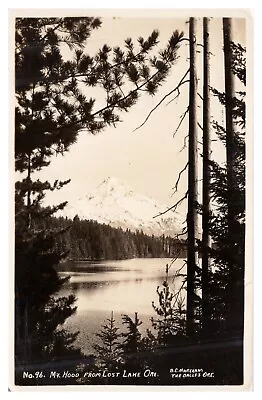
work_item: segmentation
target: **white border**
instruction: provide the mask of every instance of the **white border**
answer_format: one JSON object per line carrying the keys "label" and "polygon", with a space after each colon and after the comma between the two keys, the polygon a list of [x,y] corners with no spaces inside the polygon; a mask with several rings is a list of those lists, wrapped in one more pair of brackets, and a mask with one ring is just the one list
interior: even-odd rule
{"label": "white border", "polygon": [[[187,7],[189,9],[164,9],[165,1],[161,2],[161,9],[142,9],[138,10],[130,9],[122,9],[117,11],[117,15],[126,16],[136,15],[139,11],[139,16],[155,16],[159,17],[170,16],[173,12],[175,17],[187,17],[192,14],[197,17],[204,16],[213,16],[220,17],[224,16],[241,17],[247,17],[247,22],[248,42],[247,46],[248,50],[248,70],[252,68],[253,58],[251,49],[253,49],[252,42],[253,31],[252,28],[252,10],[248,9],[216,9],[212,8],[204,9]],[[113,392],[117,390],[122,392],[131,391],[147,392],[151,391],[158,392],[165,390],[181,392],[190,390],[196,392],[205,390],[222,392],[250,390],[252,371],[249,367],[248,376],[248,387],[230,386],[212,386],[198,386],[193,388],[192,386],[171,386],[167,387],[151,386],[141,387],[127,386],[123,387],[115,386],[70,386],[66,387],[67,392],[78,391],[102,391]],[[253,157],[252,144],[252,134],[249,133],[247,148],[248,180],[247,224],[247,233],[249,241],[246,247],[249,250],[247,256],[247,263],[252,265],[252,238],[252,211],[253,200],[251,192],[253,171],[251,167]],[[59,15],[63,10],[63,15],[79,15],[80,10],[91,15],[97,13],[95,9],[82,9],[58,8],[49,10],[40,8],[36,9],[34,4],[34,9],[9,9],[9,24],[15,14],[17,16],[21,15],[25,16],[34,15]],[[245,355],[247,363],[250,367],[252,363],[252,354],[250,350],[250,345],[252,342],[252,318],[246,321],[245,342]],[[40,387],[19,387],[11,385],[11,390],[24,392],[33,391],[49,391],[56,392],[65,390],[65,388],[60,386]],[[252,114],[253,105],[252,98],[252,84],[249,84],[248,115],[248,131],[253,133]],[[252,284],[246,288],[246,293],[249,298],[248,303],[246,306],[249,310],[248,314],[251,316],[252,306]],[[13,64],[9,63],[10,95],[12,97],[14,83],[11,68]],[[13,186],[12,175],[9,175],[9,200],[13,194]],[[103,16],[112,14],[112,8],[110,9],[99,9],[99,15]],[[11,284],[12,284],[13,275],[11,275],[9,286],[11,294],[8,298],[13,297]],[[13,135],[9,135],[9,149],[12,149],[13,144],[12,139]],[[11,115],[8,124],[12,124],[13,118],[12,111],[10,108]],[[8,253],[11,257],[10,264],[13,265],[12,251]],[[25,1],[23,5],[28,8],[28,2]],[[9,237],[11,245],[13,240],[11,231],[11,237]],[[247,278],[252,281],[252,273]],[[46,6],[53,2],[45,1]],[[139,1],[140,6],[144,7],[143,2]],[[10,328],[13,333],[13,321]],[[100,5],[96,4],[96,10]],[[13,307],[13,301],[11,301],[11,307]],[[136,1],[131,4],[135,5]]]}

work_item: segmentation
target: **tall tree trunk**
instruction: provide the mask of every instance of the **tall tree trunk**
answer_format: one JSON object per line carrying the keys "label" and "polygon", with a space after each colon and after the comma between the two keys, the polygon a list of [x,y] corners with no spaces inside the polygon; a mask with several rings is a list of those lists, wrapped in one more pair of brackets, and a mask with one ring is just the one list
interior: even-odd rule
{"label": "tall tree trunk", "polygon": [[[27,194],[27,227],[30,228],[31,226],[31,196],[32,192],[31,187],[32,183],[31,178],[31,164],[32,152],[31,152],[29,153],[28,154],[27,176],[28,189]],[[35,84],[33,84],[32,89],[32,107],[31,112],[32,120],[34,120],[34,113],[35,115],[34,108],[34,104],[35,88]]]}
{"label": "tall tree trunk", "polygon": [[209,264],[209,248],[210,244],[209,227],[209,215],[210,207],[209,203],[210,199],[210,168],[209,164],[210,156],[210,91],[209,87],[210,83],[209,42],[209,19],[206,17],[203,18],[203,42],[204,46],[203,55],[203,127],[203,186],[202,190],[203,202],[202,227],[202,303],[202,333],[204,337],[208,337],[208,321],[209,319],[208,310],[209,298],[208,300]]}
{"label": "tall tree trunk", "polygon": [[197,223],[197,212],[196,208],[197,202],[197,114],[196,116],[197,106],[196,102],[197,94],[196,56],[195,23],[195,18],[191,17],[189,24],[190,54],[190,76],[189,109],[189,135],[188,158],[188,209],[187,222],[188,234],[187,267],[187,335],[190,336],[194,335],[195,331],[195,320],[194,316],[195,302],[195,278],[197,258],[196,249]]}
{"label": "tall tree trunk", "polygon": [[226,120],[226,152],[227,172],[228,194],[228,228],[229,240],[230,238],[230,233],[232,233],[232,226],[234,219],[234,214],[232,200],[230,193],[232,191],[234,175],[234,135],[233,112],[234,84],[234,79],[232,65],[232,52],[231,48],[232,36],[232,18],[223,18],[224,51],[224,60],[225,82],[225,98]]}
{"label": "tall tree trunk", "polygon": [[31,224],[31,209],[30,211],[31,203],[31,154],[28,154],[28,158],[27,175],[27,182],[28,186],[27,195],[27,205],[26,203],[27,209],[27,227],[30,228]]}
{"label": "tall tree trunk", "polygon": [[232,196],[234,181],[234,133],[233,110],[233,101],[235,93],[234,84],[234,79],[232,65],[232,58],[233,58],[231,46],[232,38],[232,18],[223,18],[224,55],[225,87],[225,99],[226,121],[226,154],[227,176],[227,195],[228,229],[228,253],[230,257],[229,264],[228,295],[228,305],[227,328],[229,333],[233,331],[237,315],[235,315],[234,306],[234,300],[235,272],[236,267],[234,254],[235,250],[234,239],[234,205]]}

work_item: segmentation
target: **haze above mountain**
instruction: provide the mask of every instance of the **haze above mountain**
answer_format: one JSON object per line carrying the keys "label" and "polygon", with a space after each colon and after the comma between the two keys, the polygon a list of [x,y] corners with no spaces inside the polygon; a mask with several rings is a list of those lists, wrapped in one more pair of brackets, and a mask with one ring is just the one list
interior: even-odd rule
{"label": "haze above mountain", "polygon": [[137,193],[130,187],[126,185],[118,179],[113,177],[108,177],[99,185],[95,191],[78,200],[69,203],[63,211],[63,215],[73,219],[77,214],[80,219],[95,220],[100,223],[104,223],[116,228],[120,227],[124,229],[129,229],[132,231],[141,230],[145,233],[149,234],[160,235],[164,234],[174,236],[178,233],[181,233],[183,218],[179,213],[171,211],[162,216],[154,218],[169,207],[156,201],[150,197]]}

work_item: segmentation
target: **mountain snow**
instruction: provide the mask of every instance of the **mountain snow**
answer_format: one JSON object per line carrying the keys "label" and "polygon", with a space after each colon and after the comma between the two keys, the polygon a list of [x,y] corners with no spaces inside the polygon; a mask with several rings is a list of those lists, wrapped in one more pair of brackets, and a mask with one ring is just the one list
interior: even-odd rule
{"label": "mountain snow", "polygon": [[170,211],[165,215],[153,218],[168,208],[168,207],[157,202],[153,199],[144,195],[136,193],[131,187],[127,186],[117,178],[111,177],[107,177],[97,188],[93,193],[68,204],[63,211],[63,215],[73,219],[77,214],[80,219],[95,220],[100,223],[104,223],[116,228],[121,227],[132,231],[141,230],[145,233],[150,234],[160,235],[164,234],[173,236],[181,232],[183,219],[179,213]]}

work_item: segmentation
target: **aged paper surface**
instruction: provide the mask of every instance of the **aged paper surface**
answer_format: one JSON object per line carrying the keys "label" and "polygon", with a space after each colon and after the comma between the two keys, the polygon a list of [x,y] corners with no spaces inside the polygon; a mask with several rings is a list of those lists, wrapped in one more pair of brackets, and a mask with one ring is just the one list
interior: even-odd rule
{"label": "aged paper surface", "polygon": [[[247,10],[129,10],[14,10],[10,11],[10,60],[16,57],[10,77],[10,90],[12,102],[10,139],[16,155],[11,154],[13,191],[16,208],[10,219],[15,220],[12,241],[16,256],[12,261],[11,288],[15,288],[11,328],[10,359],[14,361],[10,373],[10,390],[15,391],[46,390],[111,390],[185,390],[194,386],[194,390],[250,390],[252,381],[252,258],[250,242],[252,243],[251,153],[252,133],[252,18]],[[210,199],[209,256],[208,307],[204,318],[203,288],[202,179],[204,112],[203,19],[208,20],[210,109],[208,113],[210,130]],[[190,179],[187,174],[191,164],[189,152],[192,128],[191,119],[196,117],[195,176],[198,207],[194,204],[196,218],[194,255],[196,263],[192,291],[189,280],[189,251]],[[225,101],[225,66],[223,17],[228,19],[234,44],[230,74],[233,81],[233,132],[235,137],[230,148],[227,141],[228,111]],[[192,77],[190,73],[190,45],[195,44],[195,111],[192,115]],[[231,206],[235,223],[230,243],[225,243],[222,232],[227,232],[227,208]],[[230,187],[227,180],[229,150],[233,158],[233,182]],[[51,208],[65,201],[69,203],[53,212]],[[193,19],[194,24],[193,41],[189,41]],[[86,24],[90,31],[85,37]]]}

